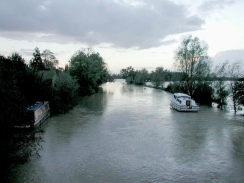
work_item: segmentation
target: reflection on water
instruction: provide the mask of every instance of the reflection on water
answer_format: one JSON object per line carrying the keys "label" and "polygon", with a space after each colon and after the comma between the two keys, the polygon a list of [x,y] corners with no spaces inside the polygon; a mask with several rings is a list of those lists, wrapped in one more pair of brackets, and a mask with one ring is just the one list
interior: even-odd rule
{"label": "reflection on water", "polygon": [[172,94],[151,88],[139,87],[126,84],[122,79],[116,82],[103,85],[104,92],[88,97],[84,97],[78,106],[66,114],[53,117],[48,120],[43,127],[45,131],[44,136],[43,150],[40,158],[33,157],[30,162],[15,168],[11,181],[16,182],[129,182],[244,182],[244,125],[242,116],[237,117],[209,107],[201,106],[199,113],[181,113],[171,109],[169,103]]}

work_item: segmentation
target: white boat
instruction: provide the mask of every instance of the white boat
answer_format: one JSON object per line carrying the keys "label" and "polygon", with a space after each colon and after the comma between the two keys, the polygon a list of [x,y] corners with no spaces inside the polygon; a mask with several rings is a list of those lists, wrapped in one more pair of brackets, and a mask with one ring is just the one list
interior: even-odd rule
{"label": "white boat", "polygon": [[174,109],[178,111],[190,111],[195,112],[199,111],[199,107],[193,99],[190,98],[192,97],[188,95],[183,93],[174,93],[172,100],[171,98],[170,106]]}

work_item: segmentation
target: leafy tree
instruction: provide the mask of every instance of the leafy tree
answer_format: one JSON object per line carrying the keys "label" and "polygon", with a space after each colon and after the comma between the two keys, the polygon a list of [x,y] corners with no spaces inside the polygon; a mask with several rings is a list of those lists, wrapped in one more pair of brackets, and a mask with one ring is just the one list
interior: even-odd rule
{"label": "leafy tree", "polygon": [[134,83],[134,81],[136,74],[134,68],[131,66],[128,67],[124,69],[121,69],[120,74],[124,80],[125,78],[126,80],[126,82],[132,84],[130,83]]}
{"label": "leafy tree", "polygon": [[184,79],[186,76],[185,77],[186,74],[182,72],[170,72],[169,70],[168,77],[169,79],[167,80],[174,81],[181,81],[183,77]]}
{"label": "leafy tree", "polygon": [[[26,112],[25,114],[25,110],[29,104],[25,101],[25,97],[21,89],[25,87],[24,86],[26,71],[26,66],[24,62],[24,60],[19,54],[15,53],[13,55],[7,58],[0,56],[0,94],[1,106],[0,111],[1,115],[0,116],[0,120],[3,125],[8,125],[5,127],[12,127],[17,124],[22,123],[25,118]],[[14,114],[16,115],[11,115]]]}
{"label": "leafy tree", "polygon": [[79,95],[87,95],[92,94],[98,91],[100,85],[106,82],[107,82],[109,74],[106,65],[103,58],[101,57],[99,53],[95,53],[92,49],[85,49],[77,51],[72,57],[71,56],[69,71],[72,77],[76,79],[79,85]]}
{"label": "leafy tree", "polygon": [[144,85],[146,80],[148,79],[149,75],[148,71],[144,68],[145,69],[139,70],[138,69],[135,73],[135,77],[134,82],[136,85]]}
{"label": "leafy tree", "polygon": [[52,80],[52,97],[50,105],[55,106],[53,109],[53,112],[57,113],[62,112],[64,113],[75,105],[77,104],[78,92],[78,85],[76,81],[70,75],[70,74],[64,72],[60,72],[55,74]]}
{"label": "leafy tree", "polygon": [[68,64],[65,64],[65,68],[64,71],[67,72],[68,72],[69,67]]}
{"label": "leafy tree", "polygon": [[192,98],[198,103],[207,105],[211,105],[212,103],[212,96],[213,90],[211,86],[206,82],[204,83],[198,84],[198,85],[194,93],[193,94]]}
{"label": "leafy tree", "polygon": [[210,71],[210,61],[208,57],[206,56],[208,47],[206,43],[200,41],[197,37],[193,38],[190,36],[183,40],[181,44],[175,52],[175,67],[180,71],[186,74],[184,78],[182,78],[182,82],[189,95],[193,95],[194,91],[196,90],[198,85],[205,77],[209,75]]}
{"label": "leafy tree", "polygon": [[41,55],[42,59],[43,59],[43,63],[46,70],[50,70],[51,68],[55,68],[57,67],[59,62],[55,56],[54,57],[54,53],[47,49],[46,50],[45,49]]}
{"label": "leafy tree", "polygon": [[28,91],[24,88],[28,87],[31,80],[27,65],[24,62],[24,60],[19,54],[15,53],[7,58],[0,55],[0,118],[0,122],[1,126],[0,131],[0,144],[1,162],[1,166],[5,166],[5,168],[1,167],[1,170],[6,170],[7,165],[11,164],[14,161],[26,161],[33,152],[37,152],[41,138],[36,131],[31,132],[27,132],[22,130],[15,130],[14,126],[28,123],[26,119],[27,112],[26,109],[28,105]]}
{"label": "leafy tree", "polygon": [[157,67],[154,73],[154,70],[151,74],[151,80],[154,84],[154,85],[157,89],[161,84],[162,86],[166,78],[166,75],[167,71],[163,69],[165,68],[162,67]]}
{"label": "leafy tree", "polygon": [[52,69],[39,72],[39,76],[41,79],[40,83],[41,82],[45,84],[45,88],[42,88],[42,92],[46,98],[50,103],[51,113],[54,114],[63,113],[70,109],[77,104],[78,92],[78,85],[76,80],[72,78],[68,72],[61,71],[57,69],[53,68]]}
{"label": "leafy tree", "polygon": [[182,82],[176,81],[174,82],[169,84],[165,89],[165,91],[167,91],[173,93],[184,92],[185,93],[186,92],[184,88],[181,83]]}
{"label": "leafy tree", "polygon": [[38,47],[36,47],[33,54],[33,57],[30,62],[30,67],[36,70],[37,71],[41,70],[45,70],[45,67],[43,62],[42,59],[40,51]]}

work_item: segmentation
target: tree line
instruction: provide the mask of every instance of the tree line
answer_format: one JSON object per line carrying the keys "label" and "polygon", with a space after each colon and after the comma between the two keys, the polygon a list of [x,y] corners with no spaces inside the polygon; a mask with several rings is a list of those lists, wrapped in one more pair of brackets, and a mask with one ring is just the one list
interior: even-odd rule
{"label": "tree line", "polygon": [[[213,68],[213,63],[207,53],[208,49],[208,45],[197,37],[188,36],[184,39],[175,51],[175,58],[174,67],[176,71],[172,72],[162,67],[158,67],[153,71],[149,73],[145,68],[141,70],[136,70],[131,66],[120,70],[120,74],[116,76],[125,79],[127,83],[138,85],[144,85],[149,80],[155,88],[160,88],[173,93],[180,92],[186,93],[193,97],[198,103],[211,105],[213,102],[217,102],[220,108],[226,103],[227,96],[230,96],[233,102],[234,111],[237,112],[237,104],[244,104],[244,83],[242,65],[241,61],[236,61],[233,63],[226,61],[222,63],[215,64]],[[170,83],[165,88],[164,85],[166,81]]]}
{"label": "tree line", "polygon": [[39,147],[40,139],[38,140],[39,135],[41,131],[28,132],[21,130],[17,130],[13,127],[28,124],[27,117],[27,107],[33,104],[37,101],[49,101],[52,115],[53,114],[63,113],[75,106],[79,98],[85,95],[89,95],[99,91],[99,87],[101,84],[111,80],[111,77],[104,60],[99,53],[95,52],[90,48],[77,51],[71,58],[68,64],[64,68],[58,68],[58,60],[50,50],[45,50],[41,53],[39,48],[35,48],[32,58],[28,65],[20,54],[16,53],[6,57],[0,54],[0,122],[1,126],[0,131],[0,140],[1,162],[8,162],[18,160],[26,160]]}
{"label": "tree line", "polygon": [[114,75],[114,78],[120,78],[125,79],[128,84],[142,85],[146,85],[144,84],[149,81],[153,83],[156,88],[159,88],[164,82],[169,81],[178,81],[183,77],[184,73],[180,72],[175,72],[165,69],[163,68],[165,67],[158,67],[153,71],[149,72],[146,68],[144,68],[140,70],[136,70],[131,66],[128,67],[123,69],[121,69],[120,74],[116,75]]}

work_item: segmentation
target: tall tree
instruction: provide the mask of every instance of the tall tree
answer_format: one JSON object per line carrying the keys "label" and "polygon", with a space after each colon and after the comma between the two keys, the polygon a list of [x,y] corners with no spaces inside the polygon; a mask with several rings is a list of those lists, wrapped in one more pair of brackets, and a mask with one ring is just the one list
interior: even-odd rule
{"label": "tall tree", "polygon": [[43,63],[46,70],[50,70],[51,68],[55,68],[57,67],[59,62],[55,56],[54,57],[54,53],[47,49],[43,51],[41,55],[42,59],[43,59]]}
{"label": "tall tree", "polygon": [[227,70],[226,77],[227,75],[230,79],[229,83],[230,87],[231,98],[233,103],[233,106],[235,114],[236,114],[237,110],[237,106],[239,102],[238,97],[238,88],[240,81],[241,76],[242,76],[241,72],[242,68],[241,70],[242,63],[239,61],[237,61],[233,63],[228,65]]}
{"label": "tall tree", "polygon": [[134,83],[135,78],[136,74],[135,69],[131,66],[128,67],[124,69],[121,69],[120,73],[123,79],[126,79],[126,82],[129,83]]}
{"label": "tall tree", "polygon": [[208,48],[207,44],[201,41],[200,41],[198,37],[193,38],[191,35],[183,40],[181,44],[175,52],[175,67],[180,71],[186,74],[184,78],[182,78],[183,85],[190,96],[191,94],[192,96],[197,87],[200,81],[202,81],[210,72],[210,60],[208,56],[207,58],[207,52]]}
{"label": "tall tree", "polygon": [[77,81],[79,85],[79,95],[87,95],[95,93],[99,89],[99,85],[103,83],[107,82],[109,74],[108,71],[106,64],[100,54],[95,52],[92,49],[88,48],[90,49],[85,49],[77,51],[71,58],[70,63],[69,71],[72,77],[74,77]]}
{"label": "tall tree", "polygon": [[43,62],[42,59],[40,51],[38,47],[36,47],[33,53],[33,57],[30,62],[30,67],[36,70],[37,71],[41,70],[45,70],[45,67]]}
{"label": "tall tree", "polygon": [[134,83],[137,85],[144,85],[146,80],[147,80],[149,76],[148,72],[144,67],[142,70],[138,70],[135,72],[135,76]]}
{"label": "tall tree", "polygon": [[161,67],[157,67],[156,70],[151,73],[151,80],[154,84],[155,87],[160,87],[158,86],[163,85],[164,82],[166,78],[166,75],[167,71],[163,69],[165,68]]}
{"label": "tall tree", "polygon": [[25,63],[23,58],[19,54],[15,53],[10,56],[6,58],[6,57],[0,55],[0,120],[0,150],[1,158],[0,156],[1,168],[1,179],[5,174],[2,172],[14,161],[19,161],[26,160],[32,153],[38,149],[38,145],[40,138],[38,141],[38,135],[36,131],[32,132],[28,132],[20,130],[15,130],[13,126],[20,125],[25,125],[29,122],[26,120],[28,103],[29,93],[28,89],[35,88],[30,81],[32,80],[30,73],[28,71],[29,69]]}
{"label": "tall tree", "polygon": [[223,105],[224,104],[226,103],[226,97],[228,96],[228,92],[226,88],[227,86],[225,82],[224,77],[226,77],[226,70],[228,65],[228,61],[226,61],[220,65],[217,65],[214,70],[213,73],[215,80],[213,83],[213,87],[215,91],[214,94],[214,98],[217,103],[219,103],[219,106],[221,110]]}

